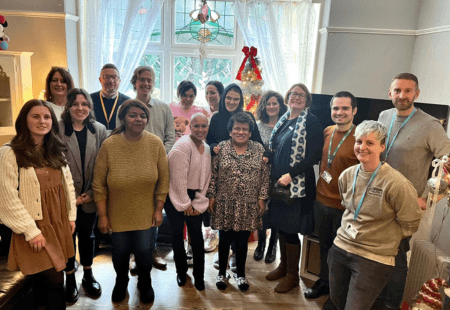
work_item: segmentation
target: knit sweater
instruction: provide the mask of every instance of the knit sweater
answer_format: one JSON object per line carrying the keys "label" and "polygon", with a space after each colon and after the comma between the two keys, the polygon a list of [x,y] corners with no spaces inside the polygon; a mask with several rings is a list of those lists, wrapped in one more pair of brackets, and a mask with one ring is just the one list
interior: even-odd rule
{"label": "knit sweater", "polygon": [[[19,170],[14,152],[10,146],[4,146],[0,148],[0,218],[2,222],[17,234],[24,234],[26,242],[38,236],[42,232],[38,229],[35,220],[43,220],[40,190],[40,184],[33,167],[23,168]],[[72,177],[69,166],[62,167],[62,183],[66,196],[66,205],[69,221],[75,221],[77,212],[75,193]]]}
{"label": "knit sweater", "polygon": [[[211,177],[211,158],[209,146],[203,142],[205,148],[203,154],[200,153],[189,135],[185,135],[178,140],[173,147],[168,156],[170,175],[170,185],[169,196],[172,203],[177,210],[181,212],[186,210],[191,206],[202,214],[207,208],[210,200],[205,196],[208,189]],[[187,189],[198,190],[192,202],[187,193]]]}
{"label": "knit sweater", "polygon": [[[373,173],[360,170],[359,169],[354,196],[352,191],[354,179],[358,166],[353,166],[345,170],[339,178],[339,188],[345,209],[342,219],[341,227],[337,230],[337,236],[334,241],[335,245],[346,251],[383,264],[394,266],[399,244],[403,237],[411,236],[418,228],[422,213],[417,202],[417,193],[410,181],[385,162],[381,167],[367,190],[366,194],[356,221],[353,221],[355,211]],[[350,223],[358,232],[354,240],[345,229]]]}
{"label": "knit sweater", "polygon": [[95,201],[107,200],[107,213],[113,232],[135,231],[149,229],[152,225],[152,220],[156,201],[164,201],[169,191],[169,173],[167,159],[163,143],[156,135],[143,130],[143,136],[137,141],[131,142],[126,140],[123,134],[115,134],[105,140],[98,154],[94,171],[94,180],[92,184]]}

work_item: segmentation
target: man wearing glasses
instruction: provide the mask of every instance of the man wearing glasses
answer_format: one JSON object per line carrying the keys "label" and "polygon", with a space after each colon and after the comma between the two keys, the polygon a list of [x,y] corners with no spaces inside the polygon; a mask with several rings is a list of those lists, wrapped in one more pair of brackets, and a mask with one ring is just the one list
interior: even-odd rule
{"label": "man wearing glasses", "polygon": [[99,80],[102,86],[100,91],[90,94],[94,105],[94,111],[97,121],[105,125],[108,130],[114,130],[116,127],[116,116],[121,104],[131,98],[118,92],[119,87],[121,82],[119,72],[117,68],[114,64],[108,63],[103,66],[100,75]]}

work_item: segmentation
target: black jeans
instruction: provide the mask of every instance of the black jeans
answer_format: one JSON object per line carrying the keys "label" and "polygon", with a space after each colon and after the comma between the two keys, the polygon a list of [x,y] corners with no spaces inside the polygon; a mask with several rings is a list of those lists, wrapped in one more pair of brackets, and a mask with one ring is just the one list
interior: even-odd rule
{"label": "black jeans", "polygon": [[232,241],[236,242],[235,243],[236,265],[237,271],[237,277],[245,277],[245,267],[248,250],[248,240],[250,236],[251,232],[249,231],[229,231],[219,230],[219,251],[218,249],[219,256],[219,275],[225,275],[228,263],[228,259],[230,248]]}
{"label": "black jeans", "polygon": [[31,276],[32,278],[32,283],[34,299],[34,306],[38,307],[47,306],[46,310],[47,309],[55,310],[66,309],[66,305],[64,293],[64,275],[62,271],[58,272],[53,268],[40,272]]}
{"label": "black jeans", "polygon": [[[78,234],[78,247],[80,258],[80,264],[83,266],[91,266],[93,262],[95,247],[95,236],[93,231],[96,222],[97,214],[96,212],[92,213],[87,213],[83,211],[81,206],[78,206],[77,210],[76,229],[73,235],[73,240],[75,252],[76,254],[76,237]],[[65,271],[69,271],[74,270],[75,256],[68,260]]]}
{"label": "black jeans", "polygon": [[164,206],[169,222],[171,228],[172,238],[172,245],[174,254],[174,258],[177,274],[185,274],[188,269],[186,252],[184,246],[183,231],[185,222],[189,232],[193,254],[193,274],[195,279],[203,279],[204,275],[205,256],[204,245],[204,241],[202,231],[202,224],[203,214],[196,216],[187,216],[175,209],[175,208],[168,197]]}

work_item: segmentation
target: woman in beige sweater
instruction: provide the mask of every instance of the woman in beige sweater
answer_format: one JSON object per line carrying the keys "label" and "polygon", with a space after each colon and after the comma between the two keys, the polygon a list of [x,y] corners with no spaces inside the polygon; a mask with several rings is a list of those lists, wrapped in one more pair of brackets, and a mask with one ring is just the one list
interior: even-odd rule
{"label": "woman in beige sweater", "polygon": [[98,217],[98,227],[102,233],[112,232],[112,259],[116,275],[116,281],[112,294],[112,299],[115,303],[125,299],[127,291],[130,253],[134,253],[138,270],[138,285],[141,301],[146,303],[154,301],[154,293],[151,283],[150,273],[152,266],[151,258],[153,247],[150,241],[152,232],[151,227],[160,226],[163,220],[162,210],[169,190],[169,175],[168,164],[164,145],[158,137],[144,130],[149,117],[149,110],[146,105],[136,99],[130,99],[122,104],[118,112],[121,124],[102,145],[98,154],[94,171],[94,180],[92,186],[97,207]]}
{"label": "woman in beige sweater", "polygon": [[58,137],[58,127],[55,114],[45,101],[39,100],[30,100],[22,108],[16,121],[15,126],[17,134],[10,143],[0,148],[0,220],[14,232],[12,236],[8,265],[8,270],[21,270],[24,275],[32,275],[34,296],[34,303],[36,307],[47,306],[47,309],[65,309],[64,288],[64,277],[63,270],[68,259],[74,256],[74,250],[71,236],[75,229],[76,212],[75,193],[71,173],[63,154],[64,146]]}

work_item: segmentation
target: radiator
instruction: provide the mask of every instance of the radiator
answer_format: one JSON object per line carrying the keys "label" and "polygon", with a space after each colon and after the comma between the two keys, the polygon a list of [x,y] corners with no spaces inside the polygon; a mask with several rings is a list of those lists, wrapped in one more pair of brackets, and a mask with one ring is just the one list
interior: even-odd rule
{"label": "radiator", "polygon": [[417,296],[423,284],[430,279],[440,277],[446,280],[448,280],[450,269],[450,257],[447,256],[431,242],[427,240],[415,240],[414,244],[412,248],[408,274],[406,282],[403,300],[407,301],[410,304]]}

